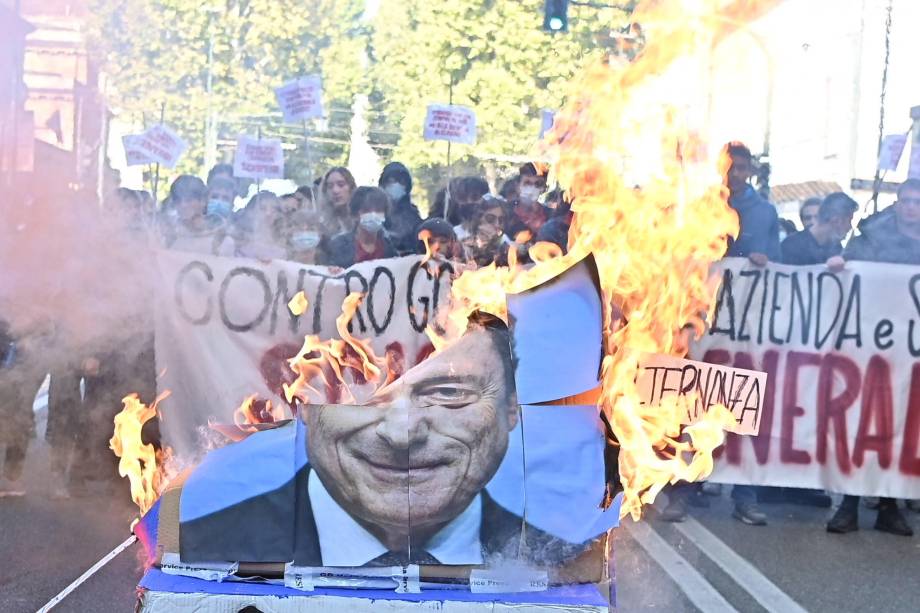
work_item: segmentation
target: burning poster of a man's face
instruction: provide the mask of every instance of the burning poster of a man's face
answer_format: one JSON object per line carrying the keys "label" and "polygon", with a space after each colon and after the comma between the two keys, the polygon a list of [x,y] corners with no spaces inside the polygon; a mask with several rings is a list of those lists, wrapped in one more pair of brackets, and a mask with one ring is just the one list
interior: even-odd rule
{"label": "burning poster of a man's face", "polygon": [[[333,521],[343,511],[369,534],[360,546],[366,554],[350,560],[350,564],[364,564],[374,559],[363,559],[376,552],[425,553],[411,558],[458,564],[482,563],[481,546],[499,526],[482,525],[484,515],[494,516],[494,504],[482,491],[501,465],[509,446],[509,435],[519,420],[507,332],[499,329],[476,328],[441,353],[435,355],[380,391],[368,406],[314,405],[303,412],[311,471],[308,488],[321,546],[336,539],[340,526]],[[424,548],[443,550],[446,561]]]}
{"label": "burning poster of a man's face", "polygon": [[[175,514],[179,524],[178,552],[184,562],[230,561],[287,563],[310,567],[425,565],[486,565],[511,559],[549,567],[574,558],[616,522],[616,513],[597,509],[605,491],[605,433],[595,406],[543,405],[535,394],[537,386],[547,399],[561,398],[596,381],[599,352],[600,321],[596,286],[587,270],[578,269],[549,288],[509,304],[513,330],[490,316],[471,324],[463,336],[381,388],[364,405],[320,404],[301,405],[298,418],[284,426],[252,434],[241,442],[212,451],[180,484],[181,490]],[[535,342],[528,330],[560,310],[574,316],[580,307],[583,316],[561,318],[578,324],[543,325],[546,338]],[[519,405],[517,380],[523,382],[528,404]],[[549,357],[524,360],[522,349]],[[168,501],[160,516],[172,517]],[[565,362],[552,369],[552,355]],[[571,339],[562,350],[560,338]],[[558,349],[549,353],[540,343]],[[577,382],[578,372],[590,373]],[[528,340],[512,337],[527,333]]]}

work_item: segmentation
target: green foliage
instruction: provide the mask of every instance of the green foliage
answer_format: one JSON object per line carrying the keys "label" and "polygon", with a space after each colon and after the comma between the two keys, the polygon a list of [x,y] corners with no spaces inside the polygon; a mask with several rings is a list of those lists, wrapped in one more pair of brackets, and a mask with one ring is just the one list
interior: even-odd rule
{"label": "green foliage", "polygon": [[427,103],[448,102],[451,80],[454,103],[473,107],[477,112],[478,136],[476,146],[453,145],[453,161],[475,166],[479,162],[487,173],[494,176],[496,166],[512,167],[509,157],[526,155],[532,148],[539,133],[541,108],[558,109],[564,100],[566,83],[585,62],[596,60],[600,52],[594,38],[622,25],[625,16],[620,10],[570,6],[569,33],[548,34],[542,30],[544,0],[453,0],[444,3],[427,0],[382,0],[373,35],[371,76],[378,100],[390,126],[399,126],[401,134],[392,157],[425,174],[437,175],[446,159],[446,144],[426,142],[421,137]]}
{"label": "green foliage", "polygon": [[[113,106],[125,113],[129,121],[152,123],[158,119],[161,105],[166,105],[166,119],[191,145],[177,171],[202,173],[208,105],[206,91],[209,43],[213,45],[211,104],[219,125],[218,141],[233,140],[240,131],[254,135],[261,125],[265,135],[281,135],[298,145],[302,144],[301,126],[283,126],[274,96],[274,88],[292,77],[319,72],[324,78],[325,106],[330,116],[326,137],[347,142],[352,94],[364,87],[365,74],[361,66],[368,33],[361,19],[363,0],[199,0],[91,0],[93,47],[102,58],[114,90]],[[313,146],[312,156],[316,167],[341,162],[347,157],[347,144]],[[307,180],[302,148],[286,161],[295,179]]]}

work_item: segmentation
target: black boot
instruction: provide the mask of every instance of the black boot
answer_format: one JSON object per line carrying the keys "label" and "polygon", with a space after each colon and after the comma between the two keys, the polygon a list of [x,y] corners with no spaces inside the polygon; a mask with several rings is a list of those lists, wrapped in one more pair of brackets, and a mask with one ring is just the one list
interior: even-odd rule
{"label": "black boot", "polygon": [[874,529],[892,534],[903,536],[913,536],[913,531],[898,508],[896,504],[889,504],[880,506]]}
{"label": "black boot", "polygon": [[858,530],[858,511],[855,505],[842,504],[836,512],[827,525],[827,532],[831,533],[842,534]]}

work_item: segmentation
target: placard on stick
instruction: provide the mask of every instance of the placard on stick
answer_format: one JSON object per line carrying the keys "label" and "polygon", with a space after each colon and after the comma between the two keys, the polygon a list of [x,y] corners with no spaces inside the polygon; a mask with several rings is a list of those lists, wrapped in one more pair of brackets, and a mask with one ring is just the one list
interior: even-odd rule
{"label": "placard on stick", "polygon": [[244,178],[261,179],[284,178],[284,161],[281,141],[277,139],[258,139],[240,135],[237,139],[237,146],[234,158],[234,176]]}
{"label": "placard on stick", "polygon": [[664,397],[696,394],[695,402],[688,410],[684,423],[691,424],[697,421],[715,405],[724,405],[736,417],[736,427],[731,429],[734,433],[745,435],[755,435],[759,432],[760,421],[766,395],[767,376],[765,372],[754,371],[656,354],[644,354],[640,360],[636,384],[641,404],[658,405]]}
{"label": "placard on stick", "polygon": [[152,126],[142,133],[123,136],[122,140],[125,151],[128,166],[157,163],[167,168],[174,168],[187,148],[185,141],[174,131],[163,123]]}
{"label": "placard on stick", "polygon": [[295,123],[308,119],[321,118],[324,114],[322,99],[323,91],[321,77],[317,75],[309,75],[292,80],[275,89],[276,98],[281,109],[286,123]]}
{"label": "placard on stick", "polygon": [[892,135],[886,135],[883,139],[880,151],[878,163],[878,169],[882,171],[895,171],[901,158],[907,139],[906,134],[894,134]]}
{"label": "placard on stick", "polygon": [[424,128],[424,140],[438,140],[471,145],[475,143],[477,132],[475,111],[467,107],[459,105],[452,105],[430,104],[428,108]]}

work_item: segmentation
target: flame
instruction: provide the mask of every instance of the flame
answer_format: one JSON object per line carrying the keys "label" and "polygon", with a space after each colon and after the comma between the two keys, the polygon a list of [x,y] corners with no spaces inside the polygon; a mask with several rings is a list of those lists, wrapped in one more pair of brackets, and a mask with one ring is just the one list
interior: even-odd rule
{"label": "flame", "polygon": [[234,424],[245,431],[250,432],[256,431],[255,424],[269,424],[284,420],[286,415],[283,407],[279,406],[275,407],[270,399],[260,400],[256,394],[247,397],[233,415]]}
{"label": "flame", "polygon": [[169,395],[168,391],[161,394],[149,407],[141,402],[137,394],[131,394],[122,399],[123,409],[114,418],[114,433],[108,444],[119,460],[119,474],[129,479],[132,499],[138,507],[142,516],[153,505],[175,472],[171,467],[172,452],[169,447],[158,449],[142,440],[142,430],[145,424],[157,414],[157,405]]}
{"label": "flame", "polygon": [[640,518],[642,504],[651,503],[665,484],[704,478],[712,469],[712,454],[734,418],[724,406],[713,409],[696,425],[680,426],[692,397],[669,398],[659,406],[640,405],[635,383],[640,355],[645,352],[685,356],[689,334],[702,335],[719,279],[710,274],[710,265],[724,255],[727,237],[738,233],[738,218],[728,204],[723,178],[729,164],[724,155],[712,160],[696,108],[706,108],[706,76],[718,43],[739,27],[764,13],[775,1],[739,0],[659,0],[641,5],[632,17],[648,27],[648,43],[632,63],[612,59],[591,64],[570,84],[570,98],[538,149],[538,156],[549,161],[551,175],[565,191],[574,212],[567,255],[546,246],[532,248],[533,267],[520,266],[512,252],[507,268],[488,267],[463,273],[452,285],[451,310],[438,330],[428,330],[437,347],[442,347],[464,329],[468,315],[478,308],[505,317],[505,295],[531,287],[558,274],[591,252],[597,261],[605,303],[612,306],[605,315],[605,355],[599,404],[618,439],[620,478],[625,494],[620,514]]}
{"label": "flame", "polygon": [[[342,312],[336,319],[336,328],[340,338],[323,341],[316,335],[307,335],[300,351],[288,362],[297,376],[293,383],[282,385],[287,401],[292,403],[295,398],[305,403],[334,402],[360,403],[363,398],[368,397],[390,377],[383,375],[388,372],[386,359],[376,356],[369,341],[357,338],[347,329],[363,298],[363,293],[353,292],[347,296],[342,305]],[[374,388],[366,393],[360,393],[365,385]]]}
{"label": "flame", "polygon": [[310,304],[303,291],[299,291],[289,302],[287,306],[291,313],[296,316],[302,315],[307,309]]}

